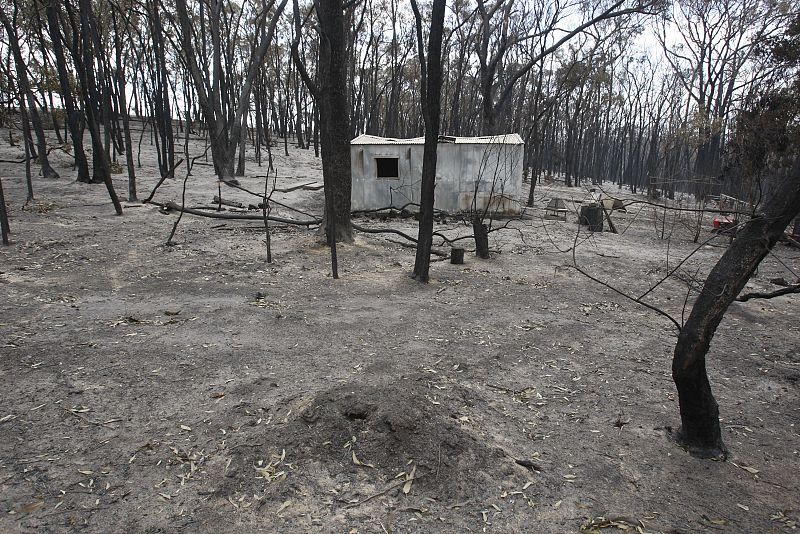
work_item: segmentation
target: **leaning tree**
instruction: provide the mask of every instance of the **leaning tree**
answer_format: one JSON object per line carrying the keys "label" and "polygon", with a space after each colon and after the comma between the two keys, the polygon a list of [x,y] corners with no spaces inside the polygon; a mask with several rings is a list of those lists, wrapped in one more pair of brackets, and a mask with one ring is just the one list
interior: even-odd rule
{"label": "leaning tree", "polygon": [[791,25],[786,37],[776,42],[773,48],[773,60],[780,64],[784,73],[795,71],[794,79],[790,86],[766,92],[752,108],[740,116],[732,149],[737,172],[761,175],[758,189],[762,192],[762,202],[752,218],[739,230],[735,239],[710,272],[687,320],[681,330],[675,347],[672,370],[679,396],[682,427],[678,437],[689,450],[702,456],[724,456],[725,448],[721,434],[718,406],[711,390],[706,369],[706,358],[714,334],[730,305],[737,297],[762,260],[783,234],[787,226],[800,212],[800,72],[800,14],[796,14],[795,22]]}

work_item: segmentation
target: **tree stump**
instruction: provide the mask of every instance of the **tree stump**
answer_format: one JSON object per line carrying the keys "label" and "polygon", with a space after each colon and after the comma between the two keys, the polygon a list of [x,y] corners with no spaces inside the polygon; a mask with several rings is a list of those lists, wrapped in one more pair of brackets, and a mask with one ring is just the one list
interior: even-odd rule
{"label": "tree stump", "polygon": [[589,230],[593,232],[603,232],[603,208],[596,204],[589,204],[587,205],[581,206],[579,221],[581,225],[589,226]]}
{"label": "tree stump", "polygon": [[476,217],[473,221],[473,229],[476,248],[476,255],[482,259],[490,259],[488,240],[488,227],[483,223],[481,218]]}

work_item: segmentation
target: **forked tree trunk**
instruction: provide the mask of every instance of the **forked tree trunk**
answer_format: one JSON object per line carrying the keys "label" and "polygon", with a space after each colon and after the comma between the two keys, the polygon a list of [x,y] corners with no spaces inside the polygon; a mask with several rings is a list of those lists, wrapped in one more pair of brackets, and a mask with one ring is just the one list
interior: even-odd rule
{"label": "forked tree trunk", "polygon": [[0,9],[0,21],[5,28],[9,38],[9,45],[14,57],[20,101],[24,100],[27,104],[28,115],[37,139],[37,155],[43,177],[56,179],[60,176],[51,166],[48,159],[46,140],[36,102],[31,89],[27,74],[27,65],[21,51],[15,29],[11,22],[6,16],[2,9]]}
{"label": "forked tree trunk", "polygon": [[[99,108],[100,98],[94,72],[95,62],[92,35],[96,30],[92,22],[92,3],[86,0],[78,0],[79,20],[79,35],[75,36],[80,42],[73,40],[73,52],[80,90],[83,98],[85,116],[90,135],[92,148],[92,183],[105,183],[110,177],[110,163],[106,158],[99,126]],[[67,9],[71,9],[69,2],[65,2]]]}
{"label": "forked tree trunk", "polygon": [[[259,26],[260,42],[248,60],[245,77],[236,98],[237,102],[235,108],[226,94],[226,89],[221,86],[221,81],[224,76],[221,39],[223,38],[220,27],[218,17],[222,9],[222,3],[214,2],[210,31],[213,43],[212,64],[213,82],[209,84],[208,75],[198,62],[196,55],[197,48],[194,43],[196,32],[185,0],[176,0],[175,4],[180,34],[182,52],[197,94],[197,98],[209,135],[215,171],[219,179],[229,185],[238,186],[238,181],[233,177],[236,152],[242,132],[243,117],[249,109],[251,91],[260,65],[262,64],[279,19],[288,0],[272,0],[264,7],[267,13],[275,6],[269,22],[263,21],[264,26]],[[205,39],[206,30],[202,28],[201,34]]]}
{"label": "forked tree trunk", "polygon": [[796,159],[789,174],[778,183],[763,208],[763,212],[746,223],[730,246],[711,271],[679,336],[674,353],[672,372],[679,396],[682,427],[679,433],[679,440],[694,454],[705,457],[724,456],[725,450],[720,430],[718,405],[712,393],[707,375],[705,358],[716,330],[729,306],[743,288],[761,261],[769,252],[790,222],[800,211],[800,159]]}

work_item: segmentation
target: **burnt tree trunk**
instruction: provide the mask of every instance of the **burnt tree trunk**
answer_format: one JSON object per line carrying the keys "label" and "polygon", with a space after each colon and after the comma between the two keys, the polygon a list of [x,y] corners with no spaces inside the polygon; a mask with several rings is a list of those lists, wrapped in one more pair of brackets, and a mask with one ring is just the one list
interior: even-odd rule
{"label": "burnt tree trunk", "polygon": [[333,245],[333,240],[349,242],[353,240],[351,220],[351,181],[349,105],[347,95],[347,71],[348,59],[346,51],[347,38],[345,29],[344,2],[340,0],[321,0],[315,4],[321,38],[315,83],[310,77],[299,55],[299,45],[301,26],[298,1],[293,2],[295,22],[295,39],[292,44],[292,55],[297,69],[316,102],[319,112],[320,135],[326,210],[325,221],[329,242]]}
{"label": "burnt tree trunk", "polygon": [[710,273],[699,296],[693,306],[689,317],[681,331],[675,348],[672,369],[673,378],[678,390],[682,426],[678,439],[693,453],[704,457],[725,455],[725,449],[721,435],[718,405],[712,393],[706,370],[706,356],[715,332],[729,306],[745,285],[762,260],[769,252],[790,222],[800,211],[800,159],[796,159],[789,174],[777,185],[770,198],[764,205],[762,212],[746,223]]}
{"label": "burnt tree trunk", "polygon": [[84,149],[83,140],[83,130],[81,113],[73,96],[69,81],[69,76],[63,46],[60,27],[58,10],[55,0],[51,0],[47,4],[46,11],[48,23],[48,28],[56,61],[62,101],[65,109],[67,125],[72,141],[75,163],[78,172],[77,181],[86,183],[90,181],[88,162]]}
{"label": "burnt tree trunk", "polygon": [[332,217],[333,232],[336,240],[348,242],[353,241],[350,215],[351,189],[349,105],[347,95],[347,64],[344,8],[342,0],[321,0],[317,6],[318,18],[324,37],[320,45],[318,74],[320,94],[318,102],[320,113],[323,173],[326,197],[330,197],[328,204],[334,211],[330,214],[326,213],[326,217]]}
{"label": "burnt tree trunk", "polygon": [[37,155],[43,177],[56,179],[60,176],[51,166],[48,159],[46,141],[36,102],[31,89],[27,74],[27,65],[21,51],[15,28],[0,8],[0,21],[5,28],[9,38],[8,42],[14,58],[17,76],[17,84],[21,102],[26,101],[29,118],[37,137]]}
{"label": "burnt tree trunk", "polygon": [[116,73],[117,95],[119,111],[121,115],[123,127],[125,152],[128,175],[128,200],[134,202],[138,200],[137,195],[135,169],[132,150],[132,143],[130,127],[130,119],[127,108],[127,103],[125,93],[126,84],[124,66],[122,58],[122,45],[119,32],[117,30],[116,12],[112,11],[112,20],[114,28],[114,40],[116,64]]}
{"label": "burnt tree trunk", "polygon": [[489,259],[490,257],[488,239],[488,228],[483,222],[483,218],[480,213],[473,218],[472,222],[474,238],[476,246],[476,255],[482,259]]}
{"label": "burnt tree trunk", "polygon": [[423,44],[421,17],[415,0],[411,1],[415,17],[422,79],[422,107],[425,126],[425,138],[423,152],[422,180],[420,202],[420,219],[413,277],[420,282],[428,282],[433,231],[434,199],[438,141],[441,110],[442,67],[441,63],[445,0],[437,0],[433,2],[426,62]]}
{"label": "burnt tree trunk", "polygon": [[162,8],[157,0],[147,3],[149,12],[148,20],[150,25],[153,42],[154,62],[153,99],[155,122],[159,138],[159,160],[161,175],[165,176],[174,166],[175,153],[174,136],[170,106],[169,91],[169,67],[166,61],[164,32],[160,14]]}
{"label": "burnt tree trunk", "polygon": [[82,49],[82,60],[76,57],[75,63],[84,95],[84,106],[92,140],[93,154],[93,181],[105,184],[117,215],[122,215],[122,208],[113,186],[110,171],[110,162],[104,149],[100,133],[97,112],[95,105],[101,101],[94,74],[94,52],[92,44],[92,37],[97,30],[93,21],[92,8],[90,0],[79,0],[79,7]]}
{"label": "burnt tree trunk", "polygon": [[32,141],[28,118],[27,110],[25,106],[21,104],[20,108],[23,126],[23,133],[24,137],[23,142],[25,150],[25,172],[27,195],[27,200],[28,202],[34,199],[31,168],[31,160],[33,156],[32,151]]}
{"label": "burnt tree trunk", "polygon": [[9,233],[10,235],[10,229],[3,189],[2,186],[2,181],[0,178],[0,232],[2,235],[2,241],[3,245],[10,245]]}
{"label": "burnt tree trunk", "polygon": [[237,165],[235,173],[235,176],[243,177],[245,175],[246,155],[247,120],[247,112],[242,117],[242,125],[241,127],[242,131],[239,137],[239,147]]}

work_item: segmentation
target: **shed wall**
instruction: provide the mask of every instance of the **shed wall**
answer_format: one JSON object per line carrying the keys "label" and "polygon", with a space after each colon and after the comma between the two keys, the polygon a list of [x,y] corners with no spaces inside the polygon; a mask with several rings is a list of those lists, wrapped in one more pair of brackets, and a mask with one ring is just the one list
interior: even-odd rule
{"label": "shed wall", "polygon": [[[493,197],[493,208],[508,214],[518,213],[520,209],[520,197],[522,193],[522,173],[524,144],[463,144],[439,143],[438,148],[435,208],[449,212],[465,211],[470,209],[475,197],[478,209],[484,208],[489,199]],[[352,190],[352,210],[376,209],[391,206],[399,208],[410,202],[419,203],[422,170],[423,144],[404,144],[376,145],[361,144],[351,146]],[[382,157],[398,158],[398,179],[378,178],[376,158]]]}

